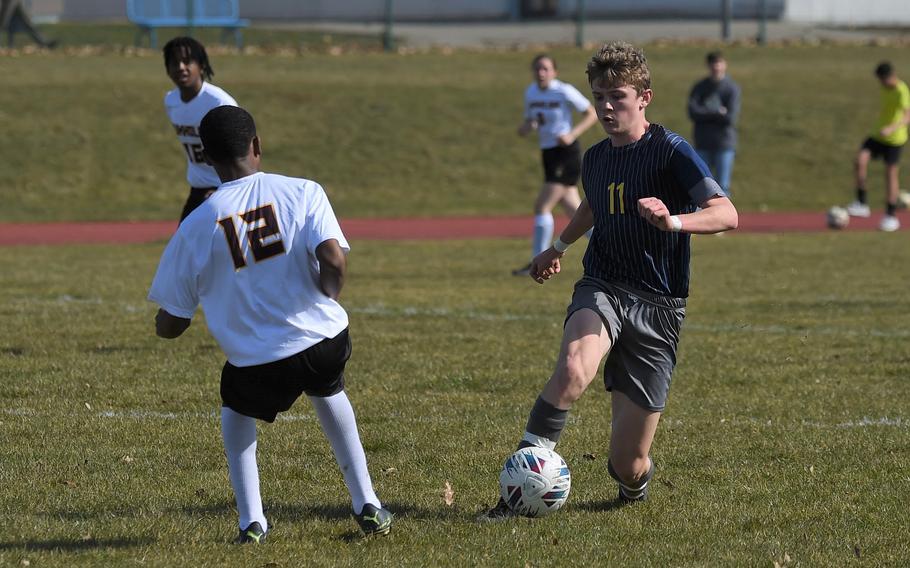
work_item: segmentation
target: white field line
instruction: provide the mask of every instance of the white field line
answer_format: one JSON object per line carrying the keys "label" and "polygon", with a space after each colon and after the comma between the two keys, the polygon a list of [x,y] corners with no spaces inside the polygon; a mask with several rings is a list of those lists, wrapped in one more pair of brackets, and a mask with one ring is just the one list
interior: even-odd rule
{"label": "white field line", "polygon": [[[735,333],[765,335],[785,335],[807,337],[812,335],[868,338],[872,337],[889,339],[910,338],[910,329],[877,329],[822,326],[755,325],[744,323],[729,323],[707,324],[688,322],[683,325],[683,331],[707,333]],[[360,307],[347,307],[347,311],[352,314],[382,317],[411,318],[452,318],[485,321],[541,321],[560,324],[563,313],[527,313],[521,314],[492,312],[471,309],[461,310],[453,310],[444,307],[436,308],[425,308],[409,306],[392,307],[381,304],[371,304]],[[58,304],[102,304],[106,302],[99,298],[76,298],[64,294],[54,301]],[[131,313],[142,312],[145,308],[152,312],[153,304],[142,305],[123,303],[121,307],[125,311]]]}
{"label": "white field line", "polygon": [[[165,421],[220,421],[220,411],[191,411],[169,412],[141,409],[122,411],[113,410],[76,412],[42,411],[24,408],[0,409],[0,414],[23,418],[52,418],[81,416],[115,420],[130,420],[140,422]],[[857,419],[834,423],[804,420],[799,423],[800,427],[818,429],[857,429],[879,427],[910,429],[910,419],[902,417],[863,417]],[[736,416],[728,418],[710,419],[711,423],[735,426],[741,424],[757,425],[761,426],[793,428],[792,424],[757,417]],[[401,414],[395,418],[402,422],[438,423],[449,422],[453,419],[439,414],[421,415],[407,415]],[[301,413],[284,413],[278,415],[278,421],[295,421],[316,422],[316,415]],[[666,416],[661,422],[666,427],[679,427],[691,425],[703,425],[707,420],[690,421]]]}
{"label": "white field line", "polygon": [[[810,327],[778,325],[716,324],[683,323],[683,331],[715,333],[745,333],[769,335],[796,335],[805,337],[811,335],[860,337],[903,338],[910,338],[910,329],[871,329],[832,327],[828,326]],[[560,323],[552,314],[517,314],[488,312],[473,310],[450,310],[446,308],[422,308],[412,307],[392,308],[380,304],[361,307],[348,308],[349,313],[385,317],[404,317],[408,318],[431,317],[444,317],[491,321],[548,321]]]}

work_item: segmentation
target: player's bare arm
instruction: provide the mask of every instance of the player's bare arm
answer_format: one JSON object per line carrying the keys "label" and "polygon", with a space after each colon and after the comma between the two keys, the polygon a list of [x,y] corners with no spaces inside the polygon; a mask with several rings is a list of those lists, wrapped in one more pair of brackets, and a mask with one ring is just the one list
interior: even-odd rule
{"label": "player's bare arm", "polygon": [[642,198],[638,202],[639,215],[656,227],[664,231],[682,231],[694,234],[712,234],[735,229],[738,225],[738,214],[733,203],[725,196],[715,196],[700,204],[701,210],[684,215],[672,216],[666,206],[660,199],[653,197]]}
{"label": "player's bare arm", "polygon": [[166,339],[173,339],[179,337],[191,325],[191,320],[174,316],[163,309],[159,309],[155,319],[157,336]]}
{"label": "player's bare arm", "polygon": [[335,300],[337,300],[341,292],[344,281],[346,269],[346,258],[343,250],[336,239],[330,239],[320,244],[316,249],[316,256],[320,265],[320,273],[319,277],[321,290],[327,296]]}
{"label": "player's bare arm", "polygon": [[[558,251],[552,246],[533,258],[529,273],[532,279],[541,284],[561,271],[560,260],[564,254]],[[594,217],[587,200],[583,200],[569,223],[558,238],[567,245],[574,243],[593,227]]]}
{"label": "player's bare arm", "polygon": [[910,124],[910,108],[904,114],[901,119],[894,123],[884,127],[880,130],[880,134],[885,137],[889,136],[902,127]]}
{"label": "player's bare arm", "polygon": [[568,146],[575,142],[580,136],[595,124],[597,123],[597,116],[593,105],[590,105],[585,112],[584,117],[570,132],[560,136],[559,140],[562,145]]}

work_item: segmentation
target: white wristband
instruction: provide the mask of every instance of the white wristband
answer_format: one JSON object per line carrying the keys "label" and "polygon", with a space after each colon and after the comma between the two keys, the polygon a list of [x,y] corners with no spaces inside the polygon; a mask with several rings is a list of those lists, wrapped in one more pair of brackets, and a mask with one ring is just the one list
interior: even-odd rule
{"label": "white wristband", "polygon": [[674,215],[670,217],[671,229],[672,232],[679,232],[682,230],[683,226],[681,219],[678,216]]}
{"label": "white wristband", "polygon": [[569,248],[570,244],[565,243],[558,237],[553,243],[553,247],[557,252],[561,254],[565,252]]}

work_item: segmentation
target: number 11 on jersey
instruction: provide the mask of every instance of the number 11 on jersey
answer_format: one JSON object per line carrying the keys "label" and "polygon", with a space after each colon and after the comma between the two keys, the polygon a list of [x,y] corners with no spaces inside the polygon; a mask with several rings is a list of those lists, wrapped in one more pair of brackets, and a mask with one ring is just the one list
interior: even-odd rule
{"label": "number 11 on jersey", "polygon": [[616,213],[616,203],[618,202],[619,206],[618,207],[620,214],[625,214],[624,189],[624,182],[619,183],[618,186],[615,182],[611,182],[608,187],[609,195],[609,213],[612,215]]}

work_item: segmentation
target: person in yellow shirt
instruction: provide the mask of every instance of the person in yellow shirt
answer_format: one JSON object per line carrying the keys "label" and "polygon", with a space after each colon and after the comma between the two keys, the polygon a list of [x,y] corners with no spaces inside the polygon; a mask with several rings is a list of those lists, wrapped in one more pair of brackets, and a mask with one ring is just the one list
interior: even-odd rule
{"label": "person in yellow shirt", "polygon": [[880,97],[880,112],[872,133],[863,143],[856,157],[855,166],[857,199],[846,207],[850,216],[869,217],[871,212],[867,202],[866,180],[869,160],[881,157],[885,165],[887,196],[885,216],[881,220],[880,229],[889,232],[898,230],[901,226],[895,214],[899,192],[898,165],[902,149],[908,139],[908,124],[910,124],[910,89],[905,82],[899,79],[890,63],[882,62],[876,67],[875,74],[882,86]]}

